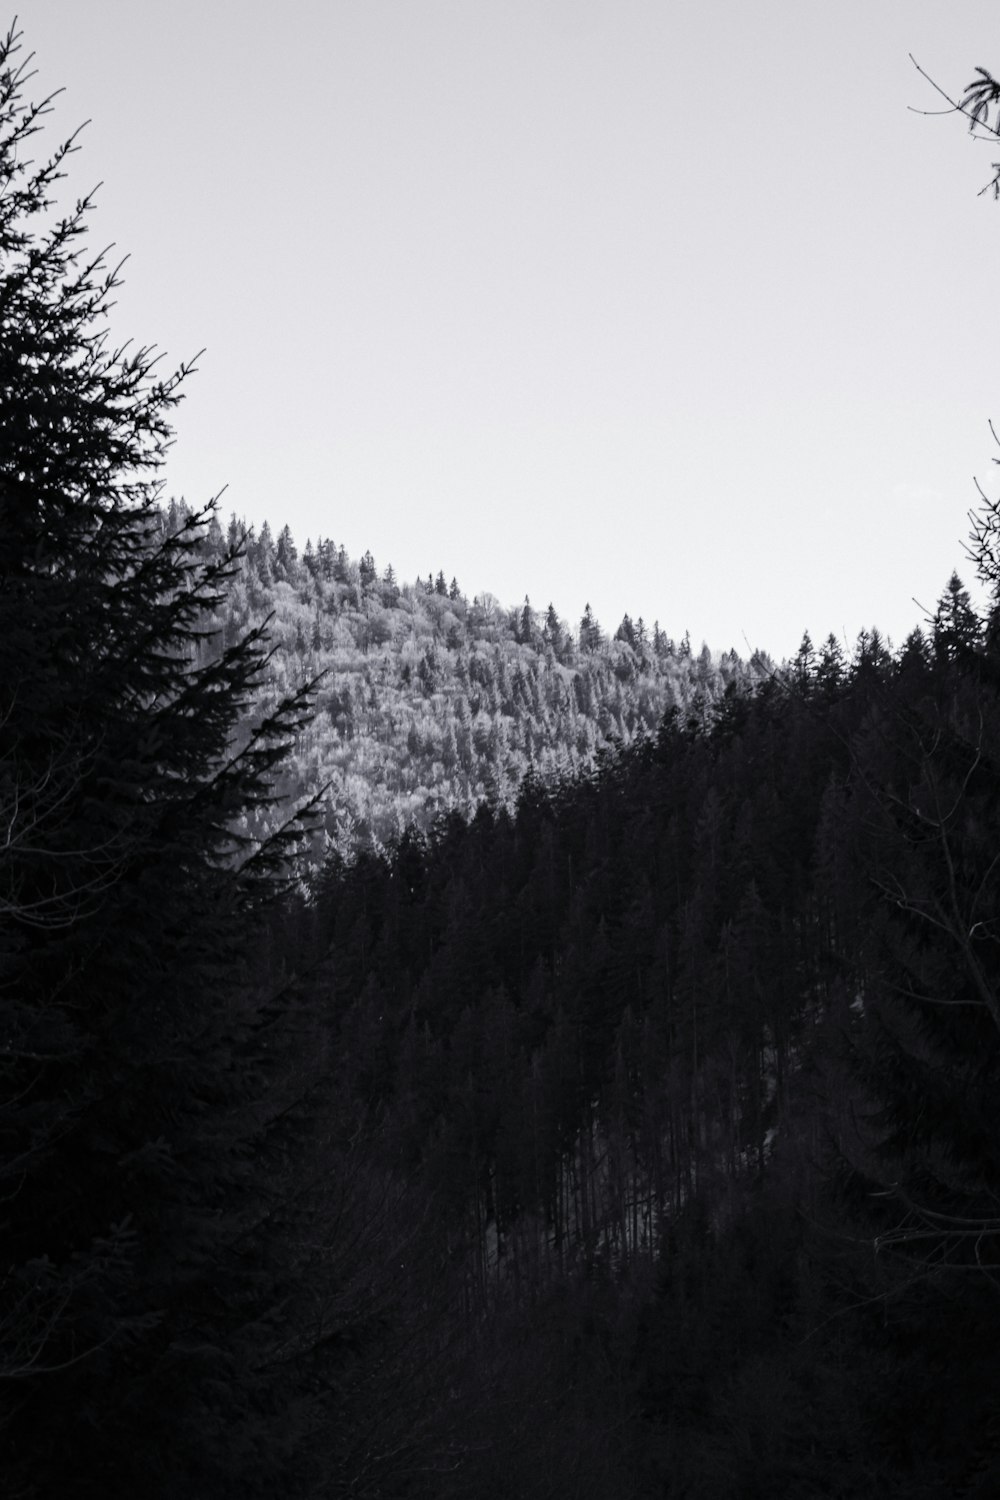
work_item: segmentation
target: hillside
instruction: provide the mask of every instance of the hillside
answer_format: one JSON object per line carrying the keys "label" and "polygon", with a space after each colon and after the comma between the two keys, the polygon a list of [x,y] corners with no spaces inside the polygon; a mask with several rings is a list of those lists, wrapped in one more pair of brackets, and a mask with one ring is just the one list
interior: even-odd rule
{"label": "hillside", "polygon": [[[752,695],[732,694],[707,728],[669,714],[658,735],[555,790],[526,787],[516,807],[438,823],[430,839],[410,834],[388,862],[362,855],[350,869],[335,869],[277,942],[275,976],[299,969],[298,993],[332,1028],[332,1086],[357,1143],[356,1168],[406,1194],[406,1247],[369,1235],[364,1287],[356,1281],[341,1334],[364,1350],[343,1372],[343,1421],[357,1434],[355,1482],[369,1493],[439,1496],[733,1497],[986,1495],[998,1436],[988,1386],[998,1324],[992,1275],[998,1246],[996,860],[997,617],[979,620],[954,576],[926,636],[917,630],[895,655],[873,634],[836,668],[819,658]],[[376,1332],[362,1318],[368,1295],[381,1311]],[[364,1428],[373,1391],[381,1420]]]}
{"label": "hillside", "polygon": [[[455,579],[435,578],[399,584],[391,564],[380,572],[369,553],[357,562],[327,538],[298,547],[287,525],[274,538],[269,524],[247,532],[233,516],[226,534],[213,518],[204,537],[205,557],[220,559],[230,545],[244,550],[225,605],[214,623],[226,645],[266,620],[274,649],[268,691],[274,701],[306,681],[319,677],[315,717],[297,746],[282,789],[296,797],[328,784],[327,840],[345,857],[359,847],[388,848],[409,825],[426,830],[437,816],[456,810],[468,818],[480,804],[511,807],[529,769],[546,785],[592,767],[602,751],[629,746],[656,731],[667,710],[676,709],[682,721],[710,722],[727,691],[751,691],[775,669],[761,652],[744,662],[735,651],[714,654],[626,616],[610,638],[588,612],[574,628],[552,609],[505,608],[489,593],[468,600]],[[176,531],[189,512],[174,502],[164,517],[169,531]]]}

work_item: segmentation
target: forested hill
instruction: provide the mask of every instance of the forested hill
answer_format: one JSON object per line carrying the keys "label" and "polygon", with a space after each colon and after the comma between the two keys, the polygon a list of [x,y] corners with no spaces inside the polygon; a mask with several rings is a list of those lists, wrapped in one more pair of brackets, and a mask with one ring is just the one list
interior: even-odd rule
{"label": "forested hill", "polygon": [[[997,941],[1000,702],[998,612],[980,621],[953,577],[927,636],[916,631],[896,656],[871,636],[835,671],[815,660],[752,696],[732,694],[707,729],[669,714],[657,738],[550,792],[531,781],[512,812],[486,809],[405,838],[389,863],[364,854],[301,907],[272,954],[276,975],[299,970],[298,994],[332,1026],[336,1096],[356,1131],[355,1171],[382,1171],[405,1203],[406,1235],[372,1247],[341,1336],[355,1328],[361,1353],[342,1373],[347,1427],[369,1435],[355,1450],[360,1492],[457,1497],[805,1497],[996,1495],[1000,1436],[991,1379],[1000,1319],[993,1278],[1000,1255],[1000,1072]],[[383,1319],[365,1342],[368,1299]],[[365,1429],[370,1402],[383,1416]]]}
{"label": "forested hill", "polygon": [[[217,622],[227,645],[267,619],[274,654],[266,692],[275,701],[291,688],[322,674],[313,722],[302,734],[283,780],[283,790],[300,795],[330,784],[326,831],[338,852],[390,846],[410,824],[426,830],[436,816],[455,809],[469,817],[482,802],[511,807],[528,768],[546,784],[592,766],[601,749],[627,746],[656,731],[666,711],[676,708],[683,721],[710,722],[728,689],[750,692],[775,669],[763,652],[744,660],[733,650],[716,654],[626,616],[610,637],[588,609],[576,627],[560,619],[551,605],[539,612],[525,599],[519,608],[505,608],[489,593],[468,600],[453,577],[399,584],[391,564],[380,571],[369,553],[358,562],[328,539],[298,548],[287,524],[274,537],[269,523],[247,533],[234,516],[226,534],[213,516],[202,541],[206,560],[219,560],[230,546],[244,551]],[[164,517],[169,532],[177,533],[189,512],[174,501]]]}

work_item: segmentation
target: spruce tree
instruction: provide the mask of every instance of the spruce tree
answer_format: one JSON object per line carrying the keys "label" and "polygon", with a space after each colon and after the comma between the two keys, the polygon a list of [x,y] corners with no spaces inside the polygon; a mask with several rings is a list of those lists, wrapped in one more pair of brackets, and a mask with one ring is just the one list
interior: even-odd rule
{"label": "spruce tree", "polygon": [[105,325],[117,274],[83,252],[89,196],[60,217],[53,196],[76,145],[73,136],[40,165],[29,158],[51,101],[26,105],[19,39],[12,29],[0,44],[0,1239],[0,1465],[5,1493],[24,1495],[276,1494],[276,1464],[296,1492],[295,1459],[277,1437],[296,1387],[275,1363],[289,1333],[280,1323],[282,1257],[265,1232],[275,1204],[263,1196],[274,1091],[275,1018],[255,996],[245,960],[264,904],[288,880],[287,849],[302,825],[292,816],[263,844],[249,836],[256,815],[274,804],[273,777],[310,708],[306,690],[248,726],[245,711],[267,668],[267,643],[258,630],[224,651],[213,646],[205,621],[221,600],[236,559],[203,549],[212,507],[168,525],[158,503],[170,419],[186,369],[162,379],[149,349],[113,349]]}
{"label": "spruce tree", "polygon": [[[933,654],[912,638],[899,662],[871,677],[873,653],[859,656],[854,671],[866,693],[866,717],[851,743],[850,821],[864,939],[856,956],[854,986],[858,1000],[851,1028],[859,1105],[862,1178],[878,1183],[879,1243],[928,1271],[995,1263],[1000,1253],[998,1115],[1000,984],[995,927],[1000,884],[995,838],[1000,815],[1000,702],[996,652],[954,574],[934,620]],[[976,523],[982,581],[995,587],[984,561],[994,519],[988,510]]]}

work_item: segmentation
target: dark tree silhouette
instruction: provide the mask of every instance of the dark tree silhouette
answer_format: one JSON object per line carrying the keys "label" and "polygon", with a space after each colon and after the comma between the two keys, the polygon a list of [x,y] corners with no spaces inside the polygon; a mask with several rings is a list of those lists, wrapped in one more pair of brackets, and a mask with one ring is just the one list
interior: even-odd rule
{"label": "dark tree silhouette", "polygon": [[[269,662],[261,631],[218,650],[203,623],[222,598],[235,563],[207,510],[166,523],[157,502],[171,414],[189,366],[161,379],[150,352],[111,348],[104,320],[118,277],[83,249],[89,197],[60,217],[52,198],[76,145],[73,136],[39,166],[30,157],[51,102],[24,104],[27,71],[13,29],[0,44],[0,1099],[0,1466],[9,1495],[268,1494],[278,1468],[300,1473],[278,1426],[299,1398],[279,1312],[288,1268],[268,1232],[273,1100],[268,1048],[288,1050],[245,962],[265,904],[289,881],[288,854],[302,823],[292,814],[263,842],[253,836],[255,816],[274,803],[273,778],[310,709],[308,688],[248,724],[244,712]],[[284,1346],[287,1369],[278,1381],[274,1364]]]}

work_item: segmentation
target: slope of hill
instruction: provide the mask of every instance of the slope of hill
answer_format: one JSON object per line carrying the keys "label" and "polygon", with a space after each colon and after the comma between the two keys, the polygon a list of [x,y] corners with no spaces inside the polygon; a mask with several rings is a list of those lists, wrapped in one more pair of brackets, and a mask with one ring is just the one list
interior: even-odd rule
{"label": "slope of hill", "polygon": [[[603,633],[588,608],[578,627],[572,629],[553,609],[505,608],[489,593],[468,600],[455,580],[439,576],[400,585],[390,565],[380,573],[369,553],[356,562],[330,540],[307,542],[300,553],[287,525],[276,536],[266,521],[259,532],[246,532],[242,561],[217,626],[227,645],[267,619],[274,650],[269,687],[276,701],[292,687],[322,675],[314,721],[300,739],[286,792],[297,797],[329,783],[326,839],[345,858],[360,846],[379,850],[394,843],[408,825],[426,830],[439,814],[457,810],[469,817],[481,803],[510,808],[529,769],[546,785],[592,766],[602,750],[628,746],[655,732],[666,711],[676,707],[682,721],[710,722],[727,690],[751,690],[775,670],[769,658],[758,652],[746,663],[733,651],[715,655],[626,616],[611,639]],[[205,549],[220,557],[244,535],[234,516],[226,536],[214,520],[206,532]],[[165,519],[171,531],[182,523],[186,509],[174,501]]]}
{"label": "slope of hill", "polygon": [[[849,663],[816,658],[749,695],[731,694],[707,729],[668,718],[658,735],[553,791],[525,785],[515,808],[441,820],[427,839],[410,833],[386,862],[363,855],[347,870],[335,867],[276,945],[277,975],[292,971],[334,1035],[332,1085],[369,1170],[407,1185],[410,1239],[371,1263],[385,1318],[344,1380],[344,1425],[365,1432],[366,1492],[390,1495],[572,1497],[913,1497],[995,1493],[997,1433],[990,1381],[998,1328],[996,1299],[998,1156],[997,942],[1000,691],[996,612],[981,621],[953,576],[927,636],[916,630],[898,655],[866,633]],[[383,1417],[369,1435],[362,1419],[375,1388]]]}

